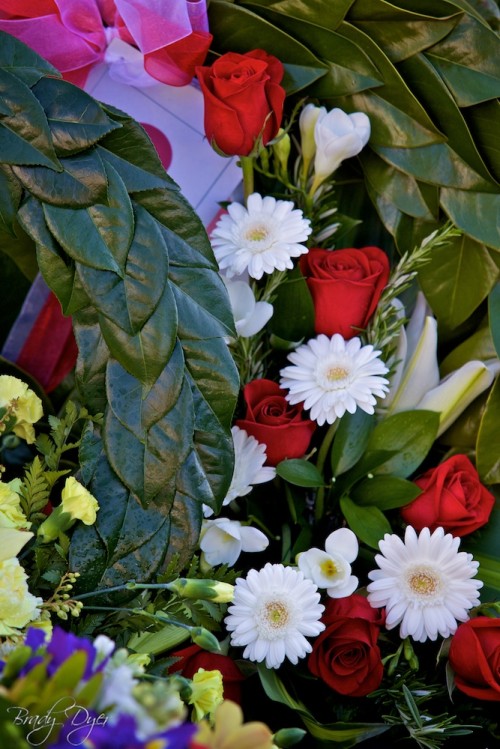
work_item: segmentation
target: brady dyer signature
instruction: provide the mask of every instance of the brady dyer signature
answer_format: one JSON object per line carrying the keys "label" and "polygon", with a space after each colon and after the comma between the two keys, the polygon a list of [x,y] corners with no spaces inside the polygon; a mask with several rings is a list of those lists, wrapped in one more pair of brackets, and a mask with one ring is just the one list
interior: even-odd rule
{"label": "brady dyer signature", "polygon": [[13,714],[12,720],[13,724],[19,726],[24,726],[27,731],[25,738],[31,746],[40,746],[46,742],[59,726],[66,724],[66,740],[69,746],[81,746],[90,736],[95,726],[104,726],[109,718],[103,713],[96,715],[77,703],[73,697],[65,696],[56,701],[52,707],[43,714],[31,714],[27,708],[15,706],[8,707],[7,711]]}

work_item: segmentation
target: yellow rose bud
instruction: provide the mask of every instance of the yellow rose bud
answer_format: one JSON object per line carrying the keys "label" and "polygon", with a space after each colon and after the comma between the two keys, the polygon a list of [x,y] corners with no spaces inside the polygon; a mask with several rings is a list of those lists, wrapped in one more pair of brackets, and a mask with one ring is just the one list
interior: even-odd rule
{"label": "yellow rose bud", "polygon": [[223,681],[221,672],[217,670],[207,671],[201,667],[193,676],[192,681],[192,691],[189,700],[189,704],[193,705],[196,713],[196,719],[201,720],[206,714],[211,715],[223,699]]}
{"label": "yellow rose bud", "polygon": [[0,562],[0,636],[16,634],[16,630],[24,627],[30,622],[40,617],[40,610],[43,600],[34,596],[29,592],[26,573],[16,557],[14,557]]}
{"label": "yellow rose bud", "polygon": [[73,477],[67,478],[61,494],[61,503],[62,511],[69,514],[72,520],[80,520],[86,525],[92,525],[96,520],[96,514],[99,509],[98,502],[88,490]]}
{"label": "yellow rose bud", "polygon": [[13,431],[16,435],[31,444],[35,441],[35,435],[33,426],[43,415],[42,401],[33,391],[28,388],[27,384],[15,377],[8,375],[0,375],[0,407],[12,407],[16,421]]}
{"label": "yellow rose bud", "polygon": [[5,528],[11,528],[24,529],[29,528],[31,524],[24,515],[20,505],[20,497],[13,488],[18,482],[5,483],[0,481],[0,527]]}

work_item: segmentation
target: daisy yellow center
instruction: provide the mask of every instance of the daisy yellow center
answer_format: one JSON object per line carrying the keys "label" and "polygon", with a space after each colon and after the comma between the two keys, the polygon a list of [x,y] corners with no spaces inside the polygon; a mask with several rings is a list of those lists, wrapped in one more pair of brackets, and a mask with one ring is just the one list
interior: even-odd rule
{"label": "daisy yellow center", "polygon": [[434,569],[424,566],[419,566],[408,571],[406,579],[411,593],[419,598],[423,598],[427,599],[434,598],[441,593],[442,583],[440,576]]}
{"label": "daisy yellow center", "polygon": [[326,375],[327,379],[333,382],[345,379],[349,373],[347,369],[339,366],[334,366],[336,367],[331,367],[327,370]]}
{"label": "daisy yellow center", "polygon": [[261,241],[267,238],[268,234],[268,230],[266,226],[262,225],[257,225],[257,226],[250,227],[246,233],[246,239],[257,242]]}
{"label": "daisy yellow center", "polygon": [[320,568],[323,575],[327,577],[334,577],[338,571],[337,567],[332,559],[328,559],[320,564]]}
{"label": "daisy yellow center", "polygon": [[276,601],[266,604],[265,610],[265,614],[268,624],[273,628],[281,628],[287,624],[289,617],[289,611],[285,604]]}
{"label": "daisy yellow center", "polygon": [[296,610],[292,602],[290,602],[282,595],[276,594],[272,596],[266,596],[256,608],[255,624],[260,637],[266,640],[270,641],[283,638],[284,635],[294,623],[296,619]]}

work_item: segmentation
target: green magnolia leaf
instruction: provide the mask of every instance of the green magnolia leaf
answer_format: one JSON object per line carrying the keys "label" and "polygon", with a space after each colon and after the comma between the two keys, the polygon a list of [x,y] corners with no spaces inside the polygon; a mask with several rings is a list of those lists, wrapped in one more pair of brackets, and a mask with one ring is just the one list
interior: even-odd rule
{"label": "green magnolia leaf", "polygon": [[500,501],[497,491],[495,505],[489,518],[488,523],[476,532],[462,541],[462,548],[473,555],[474,559],[479,562],[479,569],[477,577],[484,582],[484,586],[481,590],[481,601],[486,602],[499,599],[500,593],[500,554],[498,542],[500,531]]}
{"label": "green magnolia leaf", "polygon": [[476,466],[481,479],[486,484],[493,484],[500,483],[500,439],[498,427],[498,416],[500,412],[500,380],[497,379],[490,392],[482,418],[477,438],[476,449]]}
{"label": "green magnolia leaf", "polygon": [[477,360],[485,361],[495,358],[496,353],[489,327],[485,324],[453,350],[440,364],[440,372],[442,377],[458,369],[468,361]]}
{"label": "green magnolia leaf", "polygon": [[365,543],[370,547],[378,550],[380,541],[386,533],[391,534],[392,530],[390,523],[377,506],[368,505],[364,506],[358,505],[347,496],[344,495],[340,500],[340,504],[341,510],[351,530],[355,533],[359,540]]}
{"label": "green magnolia leaf", "polygon": [[[38,268],[36,254],[36,249],[31,237],[28,236],[16,219],[13,225],[13,235],[0,231],[0,247],[3,253],[11,258],[27,279],[33,282],[38,272]],[[5,299],[2,297],[3,304],[6,304]]]}
{"label": "green magnolia leaf", "polygon": [[375,476],[357,484],[351,491],[351,498],[357,505],[366,506],[374,506],[383,511],[398,508],[407,504],[417,497],[421,492],[418,486],[412,482],[398,477],[397,476]]}
{"label": "green magnolia leaf", "polygon": [[485,159],[489,166],[497,181],[500,181],[500,150],[497,137],[498,123],[500,116],[500,103],[497,99],[468,109],[467,113],[469,125],[474,136],[477,147],[481,149]]}
{"label": "green magnolia leaf", "polygon": [[59,156],[74,154],[88,148],[96,143],[108,133],[120,127],[119,123],[112,121],[105,113],[99,103],[81,89],[65,81],[51,78],[44,77],[31,89],[44,109],[50,130],[53,144],[56,152]]}
{"label": "green magnolia leaf", "polygon": [[335,5],[328,0],[310,0],[306,3],[300,0],[259,0],[251,0],[251,2],[244,2],[244,6],[261,6],[264,8],[271,7],[273,11],[281,14],[287,18],[292,18],[311,23],[330,30],[334,30],[341,23],[349,9],[353,4],[354,0],[336,0]]}
{"label": "green magnolia leaf", "polygon": [[270,332],[286,341],[298,341],[309,338],[314,335],[314,305],[305,280],[298,266],[287,274],[286,280],[278,287],[273,304],[273,314],[268,325]]}
{"label": "green magnolia leaf", "polygon": [[22,186],[12,172],[11,168],[6,165],[0,165],[0,233],[5,233],[9,234],[13,237],[15,236],[14,225],[21,200],[22,192]]}
{"label": "green magnolia leaf", "polygon": [[[98,323],[97,314],[94,307],[89,304],[74,315],[74,331],[79,353],[76,370],[76,377],[79,390],[85,394],[85,402],[91,413],[104,413],[107,407],[106,384],[106,369],[110,354]],[[84,478],[86,484],[90,482],[92,473]],[[85,465],[90,461],[85,455]]]}
{"label": "green magnolia leaf", "polygon": [[0,66],[0,99],[2,103],[2,116],[0,122],[0,149],[2,153],[2,162],[10,164],[41,165],[59,170],[60,166],[52,144],[50,132],[45,114],[41,106],[27,85]]}
{"label": "green magnolia leaf", "polygon": [[500,357],[500,283],[496,283],[489,296],[489,323],[491,334],[495,348],[498,357]]}
{"label": "green magnolia leaf", "polygon": [[419,272],[419,279],[424,292],[439,322],[440,329],[445,332],[452,331],[470,315],[488,295],[495,283],[498,276],[498,270],[486,247],[463,235],[450,239],[447,244],[434,250],[430,262]]}
{"label": "green magnolia leaf", "polygon": [[248,52],[248,38],[258,39],[260,48],[267,50],[284,62],[286,73],[283,84],[288,94],[296,93],[324,75],[327,68],[307,47],[254,13],[225,0],[211,0],[209,10],[209,22],[211,31],[216,40],[217,47],[221,51]]}
{"label": "green magnolia leaf", "polygon": [[332,473],[335,477],[347,471],[354,466],[364,453],[370,434],[375,425],[374,417],[359,409],[353,414],[346,413],[340,421],[334,440],[331,455],[331,463]]}
{"label": "green magnolia leaf", "polygon": [[[500,250],[500,238],[498,230],[500,223],[500,193],[495,194],[483,192],[477,192],[471,193],[458,189],[444,188],[441,193],[441,200],[444,209],[457,227],[465,231],[480,242]],[[488,221],[483,221],[482,216],[488,216]]]}
{"label": "green magnolia leaf", "polygon": [[48,75],[58,78],[61,74],[58,70],[19,40],[3,31],[0,31],[0,67],[19,78],[22,82],[31,87],[41,78]]}
{"label": "green magnolia leaf", "polygon": [[104,166],[96,150],[92,149],[74,156],[63,158],[60,162],[64,170],[59,173],[42,166],[29,167],[25,166],[13,166],[14,172],[27,190],[42,201],[55,206],[82,207],[101,202],[106,202],[107,192],[107,181]]}
{"label": "green magnolia leaf", "polygon": [[324,486],[324,478],[318,469],[307,460],[299,459],[288,459],[280,462],[276,467],[276,474],[293,485],[304,487],[311,487],[311,488]]}
{"label": "green magnolia leaf", "polygon": [[439,414],[433,411],[416,410],[400,412],[386,417],[378,423],[370,436],[364,456],[357,468],[361,470],[364,464],[370,460],[370,455],[379,451],[397,451],[394,455],[373,470],[378,474],[391,474],[401,478],[405,478],[415,471],[423,461],[435,440],[439,424]]}

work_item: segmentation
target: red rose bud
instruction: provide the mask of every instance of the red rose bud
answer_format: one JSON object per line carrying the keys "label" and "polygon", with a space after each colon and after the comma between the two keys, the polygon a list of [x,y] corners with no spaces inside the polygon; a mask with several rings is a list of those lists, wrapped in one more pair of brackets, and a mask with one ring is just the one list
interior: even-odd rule
{"label": "red rose bud", "polygon": [[331,336],[337,332],[347,340],[359,334],[357,328],[364,329],[374,313],[383,290],[389,281],[390,267],[387,255],[378,247],[366,247],[359,249],[330,250],[314,248],[300,258],[300,267],[312,296],[315,310],[315,333]]}
{"label": "red rose bud", "polygon": [[301,458],[306,452],[316,427],[316,423],[304,417],[302,404],[291,406],[285,398],[286,391],[281,389],[277,383],[266,379],[259,379],[248,383],[243,390],[243,395],[247,408],[245,418],[235,421],[236,425],[255,438],[259,442],[266,445],[267,465],[275,466],[284,459]]}
{"label": "red rose bud", "polygon": [[481,483],[477,471],[466,455],[454,455],[436,467],[429,470],[413,482],[423,491],[420,495],[408,505],[400,509],[404,521],[419,531],[428,526],[432,533],[440,525],[447,532],[460,537],[471,533],[487,523],[495,503],[494,497]]}
{"label": "red rose bud", "polygon": [[367,599],[357,593],[342,599],[329,599],[322,620],[326,626],[324,631],[314,640],[312,652],[308,660],[309,670],[324,681],[333,690],[341,694],[353,697],[365,696],[379,687],[383,674],[383,666],[377,641],[380,629],[384,621],[383,613],[371,607]]}
{"label": "red rose bud", "polygon": [[178,672],[182,672],[183,677],[191,679],[196,672],[201,668],[205,669],[206,671],[217,670],[222,674],[223,679],[224,699],[229,699],[241,704],[241,688],[240,683],[245,679],[232,659],[228,656],[216,653],[210,653],[203,650],[197,645],[192,645],[183,649],[175,651],[170,655],[181,659],[169,667],[169,673]]}
{"label": "red rose bud", "polygon": [[480,616],[460,625],[452,639],[449,654],[449,662],[455,674],[455,684],[457,688],[469,696],[480,700],[495,701],[500,701],[500,619]]}
{"label": "red rose bud", "polygon": [[248,156],[253,150],[260,135],[264,146],[274,138],[278,132],[282,120],[285,91],[280,85],[284,72],[283,66],[278,59],[262,50],[255,50],[244,54],[230,52],[223,55],[210,67],[196,67],[196,73],[203,93],[205,109],[204,120],[206,136],[216,149],[227,155]]}

